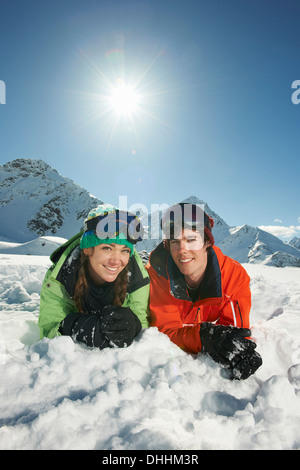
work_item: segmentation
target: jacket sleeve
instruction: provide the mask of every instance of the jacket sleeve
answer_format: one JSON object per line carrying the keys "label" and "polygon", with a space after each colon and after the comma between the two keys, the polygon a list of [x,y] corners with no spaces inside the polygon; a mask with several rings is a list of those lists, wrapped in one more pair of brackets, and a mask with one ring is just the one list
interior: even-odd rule
{"label": "jacket sleeve", "polygon": [[251,293],[250,288],[250,278],[244,268],[236,262],[231,263],[233,268],[230,276],[227,277],[227,283],[223,287],[224,292],[223,297],[223,302],[220,309],[220,316],[217,322],[218,324],[235,326],[237,327],[250,328]]}
{"label": "jacket sleeve", "polygon": [[44,279],[40,296],[40,307],[38,323],[40,330],[40,338],[47,337],[52,338],[58,335],[61,321],[69,314],[76,311],[74,304],[68,296],[63,286],[57,281],[51,278],[52,271],[51,267],[47,272]]}
{"label": "jacket sleeve", "polygon": [[127,307],[131,309],[135,314],[141,322],[142,328],[149,328],[149,284],[138,289],[132,293],[128,294],[123,304],[123,307]]}
{"label": "jacket sleeve", "polygon": [[135,273],[133,281],[129,285],[128,293],[123,304],[123,307],[129,307],[135,314],[139,319],[143,328],[149,328],[149,302],[150,284],[150,280],[148,274],[138,253],[134,249],[134,257]]}
{"label": "jacket sleeve", "polygon": [[183,325],[180,317],[180,310],[181,302],[172,297],[168,288],[168,282],[157,274],[153,268],[147,266],[151,281],[150,286],[150,313],[151,319],[150,323],[152,327],[157,327],[159,331],[169,336],[170,340],[186,352],[193,353],[197,353],[201,351],[200,329],[200,325],[198,324],[190,326],[190,325]]}

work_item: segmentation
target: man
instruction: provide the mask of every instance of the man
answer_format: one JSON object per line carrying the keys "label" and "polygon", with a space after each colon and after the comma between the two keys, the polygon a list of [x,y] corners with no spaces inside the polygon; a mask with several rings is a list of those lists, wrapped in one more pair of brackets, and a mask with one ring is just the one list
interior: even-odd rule
{"label": "man", "polygon": [[204,352],[228,370],[230,379],[245,379],[255,372],[262,363],[261,356],[255,351],[256,345],[250,338],[249,315],[251,306],[250,279],[244,268],[237,262],[223,254],[220,249],[214,246],[214,239],[212,233],[213,221],[198,205],[181,203],[170,207],[165,213],[162,219],[162,229],[166,238],[150,255],[147,267],[150,277],[150,324],[169,336],[172,341],[188,353]]}

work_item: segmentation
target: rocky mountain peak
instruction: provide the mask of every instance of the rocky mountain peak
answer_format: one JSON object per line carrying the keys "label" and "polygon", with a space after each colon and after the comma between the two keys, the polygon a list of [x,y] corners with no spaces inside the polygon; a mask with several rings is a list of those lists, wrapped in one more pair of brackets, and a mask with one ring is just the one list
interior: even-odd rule
{"label": "rocky mountain peak", "polygon": [[61,175],[49,165],[42,160],[20,158],[7,163],[0,167],[0,237],[16,242],[27,242],[38,236],[52,235],[67,238],[73,235],[81,229],[83,221],[89,210],[102,202],[93,196],[86,190],[69,179]]}

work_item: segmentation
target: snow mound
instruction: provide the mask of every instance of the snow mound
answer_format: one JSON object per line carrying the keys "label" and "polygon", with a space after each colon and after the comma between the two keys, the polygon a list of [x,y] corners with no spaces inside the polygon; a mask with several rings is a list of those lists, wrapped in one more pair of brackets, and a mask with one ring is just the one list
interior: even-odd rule
{"label": "snow mound", "polygon": [[48,256],[54,251],[61,245],[67,241],[67,239],[59,237],[48,237],[40,237],[28,242],[22,243],[16,243],[0,241],[0,253],[5,254],[35,255]]}
{"label": "snow mound", "polygon": [[207,357],[201,355],[193,356],[186,354],[155,328],[142,331],[136,341],[128,348],[96,350],[75,343],[68,337],[39,340],[38,317],[39,295],[44,275],[50,264],[48,258],[40,256],[1,255],[0,260],[0,366],[1,370],[0,449],[70,449],[147,450],[258,449],[300,449],[300,272],[298,268],[276,268],[260,265],[244,265],[250,274],[253,299],[252,330],[264,362],[255,375],[243,382],[229,381],[223,377],[221,368]]}

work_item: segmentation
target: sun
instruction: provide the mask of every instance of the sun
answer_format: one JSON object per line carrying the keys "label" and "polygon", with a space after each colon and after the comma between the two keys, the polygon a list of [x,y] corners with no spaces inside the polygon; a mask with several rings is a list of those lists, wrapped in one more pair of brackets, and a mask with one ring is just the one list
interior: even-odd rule
{"label": "sun", "polygon": [[137,92],[134,87],[126,84],[120,81],[116,86],[112,88],[110,93],[108,96],[108,103],[111,109],[119,116],[130,116],[138,111],[139,96]]}
{"label": "sun", "polygon": [[105,58],[97,65],[83,49],[81,55],[87,70],[89,71],[89,91],[81,92],[84,101],[82,106],[83,112],[80,117],[83,126],[89,126],[95,123],[97,127],[97,132],[108,148],[122,138],[122,142],[133,142],[130,148],[135,149],[136,145],[142,145],[144,139],[156,128],[169,128],[167,109],[166,104],[167,96],[175,90],[172,81],[167,81],[161,74],[160,70],[155,67],[157,61],[163,57],[163,53],[160,51],[148,59],[128,59],[127,63],[124,49],[118,49],[105,54]]}

